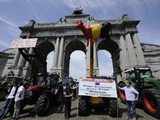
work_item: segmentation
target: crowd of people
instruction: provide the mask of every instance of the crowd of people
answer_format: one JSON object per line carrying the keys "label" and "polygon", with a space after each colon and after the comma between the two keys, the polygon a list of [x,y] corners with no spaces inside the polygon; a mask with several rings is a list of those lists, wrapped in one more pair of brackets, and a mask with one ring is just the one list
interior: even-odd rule
{"label": "crowd of people", "polygon": [[[23,80],[16,79],[16,76],[13,75],[12,81],[12,85],[10,87],[9,93],[7,97],[6,98],[5,103],[1,109],[0,110],[0,120],[4,119],[8,113],[13,120],[17,120],[19,118],[19,114],[20,114],[24,106],[24,104],[25,94],[26,94],[29,87],[30,86],[28,82],[24,82]],[[70,78],[66,77],[64,81],[62,89],[63,89],[63,101],[60,106],[61,110],[64,108],[64,115],[65,119],[69,119],[71,115],[70,116],[71,108],[71,103],[73,94],[75,94],[77,94],[73,92],[73,85],[71,85],[73,81],[72,82],[68,80]],[[75,98],[76,95],[74,95]],[[55,91],[56,93],[56,90]]]}
{"label": "crowd of people", "polygon": [[[9,112],[9,114],[13,120],[17,120],[19,117],[19,115],[22,110],[24,106],[25,93],[26,93],[28,86],[29,88],[29,83],[21,81],[17,79],[13,79],[12,85],[9,91],[9,93],[6,99],[4,106],[1,108],[0,113],[0,120],[2,120]],[[73,91],[74,88],[76,88],[73,83],[75,81],[71,80],[68,80],[71,78],[66,77],[65,78],[63,81],[63,101],[60,106],[61,110],[62,110],[64,106],[64,115],[65,119],[69,119],[71,116],[71,107],[72,97],[75,97],[77,94],[75,90]],[[136,102],[138,99],[139,94],[137,90],[132,86],[131,82],[127,82],[129,83],[126,86],[122,87],[118,87],[118,89],[120,89],[124,91],[125,93],[126,101],[128,108],[128,120],[132,120],[136,119]]]}
{"label": "crowd of people", "polygon": [[9,94],[6,99],[5,104],[1,110],[0,113],[0,120],[1,120],[8,114],[6,113],[10,113],[10,117],[11,116],[13,120],[16,120],[18,118],[20,111],[22,108],[23,101],[24,99],[25,91],[27,88],[28,84],[24,82],[20,81],[18,81],[15,79],[11,82],[13,82],[11,88],[9,92]]}

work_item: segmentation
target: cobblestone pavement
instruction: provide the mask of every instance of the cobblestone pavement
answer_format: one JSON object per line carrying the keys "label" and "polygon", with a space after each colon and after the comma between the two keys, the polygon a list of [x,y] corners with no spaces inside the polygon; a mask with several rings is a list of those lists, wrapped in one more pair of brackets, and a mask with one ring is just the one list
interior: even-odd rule
{"label": "cobblestone pavement", "polygon": [[[78,116],[78,108],[77,110],[78,106],[78,100],[76,100],[72,102],[72,109],[71,116],[73,116],[69,119],[72,120],[127,120],[127,113],[126,106],[124,105],[120,105],[120,108],[123,109],[122,116],[117,118],[113,118],[109,116],[104,113],[98,114],[92,114],[86,117],[82,117]],[[20,115],[20,119],[18,120],[64,120],[64,113],[56,113],[54,112],[47,116],[43,117],[39,117],[35,115],[33,116],[30,115],[29,112],[32,108],[32,106],[27,106],[25,109],[26,113],[25,111],[24,113]],[[157,119],[152,117],[146,113],[142,110],[141,109],[137,109],[137,112],[138,120],[159,120]],[[9,116],[8,118],[4,119],[6,120],[10,120]]]}

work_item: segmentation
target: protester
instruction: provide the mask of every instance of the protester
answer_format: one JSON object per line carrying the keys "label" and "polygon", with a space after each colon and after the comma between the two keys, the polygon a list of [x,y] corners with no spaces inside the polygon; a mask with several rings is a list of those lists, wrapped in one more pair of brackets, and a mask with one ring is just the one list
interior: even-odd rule
{"label": "protester", "polygon": [[128,107],[128,120],[135,119],[136,119],[136,102],[138,99],[139,92],[131,85],[131,82],[129,82],[128,85],[122,88],[119,88],[123,90],[124,90],[126,98],[126,102]]}
{"label": "protester", "polygon": [[13,84],[13,86],[12,86],[9,94],[7,98],[4,106],[1,110],[0,115],[0,120],[1,120],[6,116],[9,111],[12,116],[14,109],[14,101],[15,95],[17,91],[18,85],[17,87],[17,83],[14,79]]}
{"label": "protester", "polygon": [[17,120],[20,113],[22,109],[22,106],[24,101],[22,100],[24,100],[25,90],[28,84],[26,83],[20,83],[20,87],[19,85],[17,92],[15,96],[15,103],[14,110],[13,119],[16,120]]}
{"label": "protester", "polygon": [[66,82],[64,87],[64,91],[65,105],[65,112],[64,116],[65,114],[65,119],[69,119],[71,115],[70,116],[71,110],[71,104],[72,96],[72,92],[70,86],[68,82]]}

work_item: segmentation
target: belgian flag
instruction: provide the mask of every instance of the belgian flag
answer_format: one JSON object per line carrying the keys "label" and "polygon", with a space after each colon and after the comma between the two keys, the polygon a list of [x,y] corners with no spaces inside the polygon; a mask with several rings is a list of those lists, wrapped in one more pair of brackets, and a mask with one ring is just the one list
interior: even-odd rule
{"label": "belgian flag", "polygon": [[93,49],[93,43],[100,38],[109,39],[110,39],[109,32],[111,29],[111,24],[109,23],[102,23],[104,24],[96,23],[88,24],[81,22],[83,21],[78,21],[77,23],[77,27],[82,31],[84,35],[87,40],[87,47],[90,42],[90,64],[89,69],[90,67],[89,72],[89,77],[93,77],[93,66],[94,62],[93,51],[94,47]]}
{"label": "belgian flag", "polygon": [[87,47],[90,40],[91,43],[93,43],[99,38],[101,38],[110,39],[109,32],[111,28],[111,24],[107,22],[102,24],[98,23],[88,24],[81,22],[83,21],[78,21],[77,23],[77,27],[80,28],[80,29],[83,33],[85,37],[87,40]]}

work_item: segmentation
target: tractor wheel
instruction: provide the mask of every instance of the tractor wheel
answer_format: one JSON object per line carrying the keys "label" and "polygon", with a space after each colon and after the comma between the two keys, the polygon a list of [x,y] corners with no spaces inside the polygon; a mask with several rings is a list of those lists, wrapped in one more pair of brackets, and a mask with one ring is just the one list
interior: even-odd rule
{"label": "tractor wheel", "polygon": [[152,95],[150,94],[152,93],[144,93],[143,100],[144,107],[144,111],[145,111],[151,115],[155,117],[156,117],[160,118],[160,99],[158,100],[159,99],[155,99],[157,98]]}
{"label": "tractor wheel", "polygon": [[110,99],[109,102],[108,114],[113,117],[115,117],[119,116],[118,113],[118,109],[117,100],[115,99]]}
{"label": "tractor wheel", "polygon": [[44,95],[40,95],[36,103],[35,108],[37,115],[42,116],[46,115],[50,108],[50,104],[51,105],[49,96],[46,94],[42,94]]}
{"label": "tractor wheel", "polygon": [[81,98],[80,97],[79,102],[78,112],[80,116],[85,116],[89,115],[90,112],[89,105],[86,99],[85,98]]}
{"label": "tractor wheel", "polygon": [[1,91],[0,94],[0,101],[3,100],[1,101],[5,100],[5,97],[7,93],[5,90],[0,90]]}

